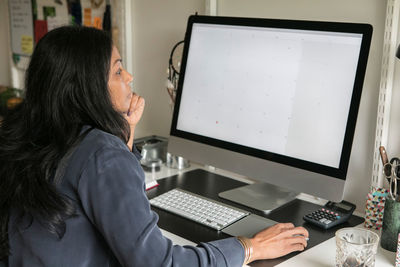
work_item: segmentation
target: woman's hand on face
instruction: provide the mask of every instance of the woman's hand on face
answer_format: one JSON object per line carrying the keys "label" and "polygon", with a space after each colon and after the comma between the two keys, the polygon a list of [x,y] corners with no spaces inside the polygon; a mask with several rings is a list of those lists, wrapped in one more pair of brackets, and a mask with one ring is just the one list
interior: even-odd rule
{"label": "woman's hand on face", "polygon": [[301,227],[296,227],[291,223],[280,223],[275,225],[261,231],[255,235],[251,240],[253,248],[253,255],[251,260],[270,259],[279,257],[290,253],[296,251],[300,251],[304,250],[307,245],[307,241],[309,234],[305,228]]}
{"label": "woman's hand on face", "polygon": [[129,109],[127,113],[126,112],[125,117],[132,129],[133,128],[134,128],[141,118],[144,110],[145,102],[144,98],[141,97],[134,93],[133,94],[131,100]]}

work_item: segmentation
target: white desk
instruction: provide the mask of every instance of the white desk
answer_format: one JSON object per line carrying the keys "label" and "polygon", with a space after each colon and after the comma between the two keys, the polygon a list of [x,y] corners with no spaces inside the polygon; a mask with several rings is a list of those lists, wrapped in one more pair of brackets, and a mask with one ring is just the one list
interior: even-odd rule
{"label": "white desk", "polygon": [[[326,241],[303,252],[298,255],[287,260],[276,266],[283,267],[296,267],[300,266],[315,267],[326,267],[335,265],[335,260],[336,248],[335,239],[331,238]],[[196,164],[192,164],[189,168],[180,171],[175,169],[171,169],[163,166],[159,172],[153,173],[146,173],[146,176],[156,180],[164,178],[202,167]],[[379,246],[375,267],[385,267],[394,266],[395,258],[395,253],[383,249]],[[171,233],[161,229],[164,235],[173,241],[174,244],[181,245],[196,245],[195,243]],[[231,173],[210,168],[204,168],[210,171],[248,183],[252,183],[252,181],[241,176],[235,175]],[[298,198],[320,204],[324,204],[322,200],[303,194]]]}
{"label": "white desk", "polygon": [[[300,266],[315,267],[331,267],[335,265],[335,259],[336,247],[335,240],[336,239],[332,238],[310,249],[303,252],[298,255],[287,260],[276,266],[281,267],[296,267]],[[390,267],[394,266],[395,258],[395,253],[382,249],[380,246],[378,249],[378,253],[376,256],[376,260],[375,267]],[[185,239],[166,231],[161,229],[164,235],[173,241],[174,244],[181,245],[190,245],[195,246],[196,244],[190,241]]]}
{"label": "white desk", "polygon": [[[287,260],[276,266],[283,267],[306,266],[309,267],[330,267],[335,265],[336,245],[335,240],[336,239],[332,238],[310,249],[303,252],[298,255]],[[378,255],[377,253],[376,258],[375,267],[385,267],[394,266],[395,258],[395,253],[382,249],[380,246],[378,249]]]}

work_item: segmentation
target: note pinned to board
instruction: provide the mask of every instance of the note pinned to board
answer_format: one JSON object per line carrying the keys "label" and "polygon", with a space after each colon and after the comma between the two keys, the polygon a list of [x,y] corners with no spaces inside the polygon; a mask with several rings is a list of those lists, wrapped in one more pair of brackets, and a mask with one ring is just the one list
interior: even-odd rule
{"label": "note pinned to board", "polygon": [[99,17],[94,17],[93,27],[94,27],[101,30],[102,28],[102,19]]}
{"label": "note pinned to board", "polygon": [[91,8],[84,8],[83,20],[83,24],[84,26],[88,26],[88,27],[92,26],[92,12]]}
{"label": "note pinned to board", "polygon": [[34,33],[33,24],[32,5],[32,1],[28,0],[22,0],[20,1],[8,0],[10,20],[11,44],[12,53],[25,56],[30,56],[33,50],[33,39]]}
{"label": "note pinned to board", "polygon": [[67,23],[63,20],[58,19],[60,18],[54,17],[48,17],[47,19],[47,23],[48,31],[50,31],[54,29],[62,26],[67,25]]}
{"label": "note pinned to board", "polygon": [[36,20],[34,23],[34,27],[35,43],[37,44],[40,39],[48,32],[47,21],[43,20]]}
{"label": "note pinned to board", "polygon": [[21,51],[26,54],[31,54],[33,51],[33,38],[32,36],[22,35],[21,38]]}

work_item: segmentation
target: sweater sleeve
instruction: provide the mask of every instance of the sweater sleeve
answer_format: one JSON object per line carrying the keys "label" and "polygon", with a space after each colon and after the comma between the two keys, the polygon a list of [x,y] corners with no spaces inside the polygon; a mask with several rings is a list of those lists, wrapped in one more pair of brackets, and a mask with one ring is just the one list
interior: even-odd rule
{"label": "sweater sleeve", "polygon": [[151,209],[144,188],[144,173],[136,157],[130,151],[114,148],[103,148],[95,153],[88,161],[83,171],[78,184],[78,193],[84,210],[89,219],[104,238],[119,261],[124,266],[241,266],[244,259],[244,249],[235,237],[201,244],[196,247],[173,245],[171,241],[163,236],[157,225],[158,217]]}

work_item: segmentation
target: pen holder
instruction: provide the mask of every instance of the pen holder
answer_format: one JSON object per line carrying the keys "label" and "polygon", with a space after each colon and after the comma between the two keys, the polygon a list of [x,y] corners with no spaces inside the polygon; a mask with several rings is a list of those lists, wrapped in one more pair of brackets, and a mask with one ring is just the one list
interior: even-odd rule
{"label": "pen holder", "polygon": [[400,203],[393,199],[389,196],[387,196],[385,202],[382,231],[381,240],[381,247],[392,252],[396,252],[397,246],[397,238],[400,231]]}
{"label": "pen holder", "polygon": [[380,230],[382,226],[384,210],[385,200],[388,194],[388,190],[384,188],[379,188],[373,187],[367,196],[365,212],[365,218],[364,225],[366,228],[370,228]]}

